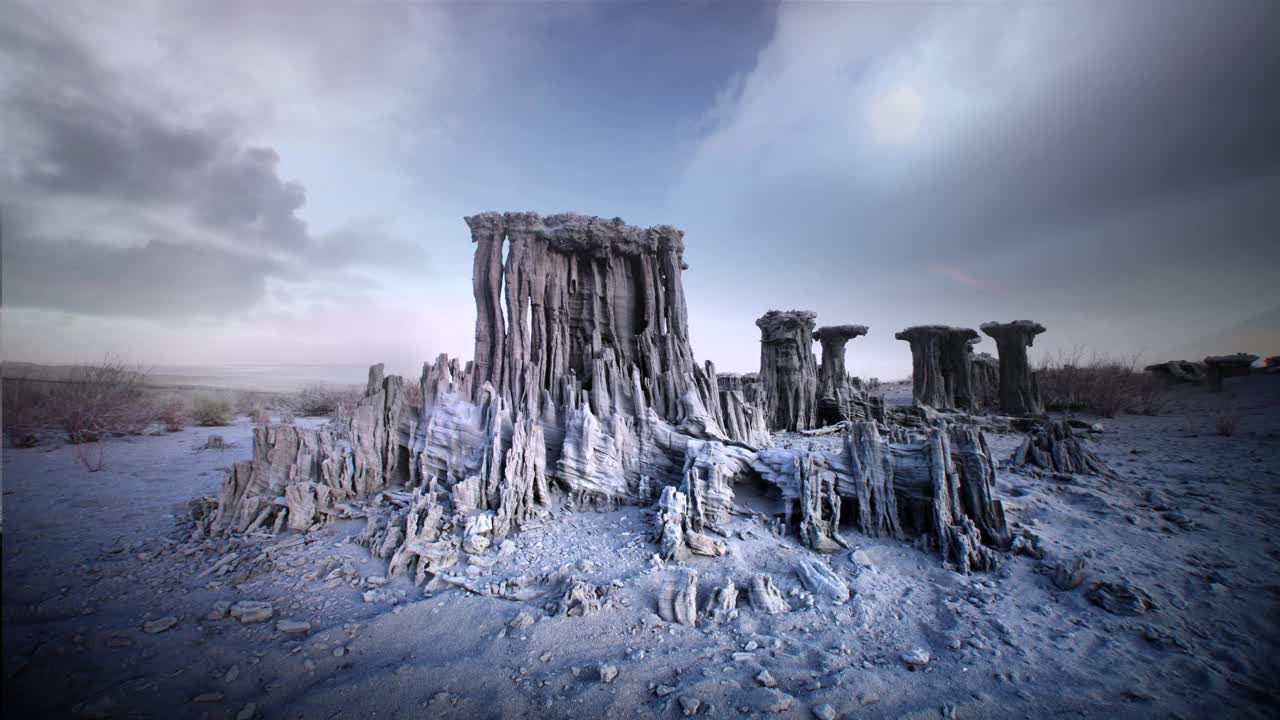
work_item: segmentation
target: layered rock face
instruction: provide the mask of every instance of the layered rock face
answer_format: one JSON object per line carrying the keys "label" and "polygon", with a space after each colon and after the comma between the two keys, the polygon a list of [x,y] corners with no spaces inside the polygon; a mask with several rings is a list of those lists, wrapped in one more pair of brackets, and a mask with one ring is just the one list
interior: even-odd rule
{"label": "layered rock face", "polygon": [[1026,349],[1033,344],[1035,336],[1046,331],[1042,325],[1028,320],[1019,320],[1007,323],[990,322],[980,325],[981,331],[996,340],[999,357],[1000,381],[999,386],[1000,410],[1009,415],[1038,415],[1043,412],[1038,387],[1028,361]]}
{"label": "layered rock face", "polygon": [[913,359],[913,399],[921,405],[941,409],[955,409],[971,412],[978,411],[982,407],[974,390],[971,365],[972,343],[977,341],[979,335],[972,329],[935,325],[911,327],[897,333],[895,338],[909,342]]}
{"label": "layered rock face", "polygon": [[875,401],[855,387],[846,370],[846,348],[848,341],[867,334],[868,328],[862,325],[837,325],[820,327],[813,332],[813,339],[818,341],[822,348],[822,359],[818,368],[817,405],[818,425],[829,425],[844,421],[876,419],[877,414]]}
{"label": "layered rock face", "polygon": [[816,314],[808,311],[773,311],[768,312],[755,322],[761,332],[761,359],[759,375],[763,397],[763,405],[769,429],[775,431],[801,431],[816,427],[818,372],[811,346]]}
{"label": "layered rock face", "polygon": [[820,552],[835,552],[847,546],[838,529],[844,516],[857,531],[870,536],[919,537],[962,571],[993,568],[998,563],[994,550],[1008,546],[1010,539],[1001,503],[992,496],[995,464],[983,435],[970,428],[935,429],[925,434],[904,435],[891,441],[882,437],[874,422],[852,423],[838,452],[771,447],[756,454],[753,465],[763,478],[779,487],[805,544]]}

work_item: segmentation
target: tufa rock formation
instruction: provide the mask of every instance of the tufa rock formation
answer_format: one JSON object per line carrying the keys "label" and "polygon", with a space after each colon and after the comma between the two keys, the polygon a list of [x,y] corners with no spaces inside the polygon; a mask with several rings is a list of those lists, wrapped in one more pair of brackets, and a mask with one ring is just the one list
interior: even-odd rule
{"label": "tufa rock formation", "polygon": [[1147,365],[1143,370],[1170,383],[1203,384],[1206,379],[1207,369],[1206,364],[1180,360]]}
{"label": "tufa rock formation", "polygon": [[1039,415],[1043,413],[1038,387],[1027,358],[1026,348],[1033,344],[1035,336],[1046,331],[1042,325],[1028,320],[1019,320],[1007,323],[990,322],[980,325],[981,331],[996,340],[999,357],[1000,382],[999,387],[1000,410],[1009,415]]}
{"label": "tufa rock formation", "polygon": [[971,329],[935,325],[910,327],[896,334],[897,339],[909,342],[913,359],[913,400],[921,405],[939,409],[955,409],[971,412],[982,409],[974,394],[971,365],[971,343],[978,341],[978,334]]}
{"label": "tufa rock formation", "polygon": [[987,353],[979,353],[970,355],[971,385],[976,410],[987,411],[999,407],[999,360]]}
{"label": "tufa rock formation", "polygon": [[815,427],[817,418],[817,367],[811,348],[816,314],[806,311],[783,311],[771,310],[755,322],[761,332],[761,359],[759,376],[763,395],[763,405],[769,429],[775,431],[802,431]]}
{"label": "tufa rock formation", "polygon": [[[779,488],[787,509],[785,522],[814,550],[829,552],[847,547],[840,521],[865,534],[919,538],[962,571],[995,567],[993,549],[1009,545],[1001,504],[991,496],[993,465],[984,439],[975,429],[937,427],[915,436],[895,427],[887,440],[873,420],[877,406],[858,391],[843,369],[843,344],[866,330],[858,326],[827,327],[815,334],[824,346],[822,384],[810,345],[815,337],[812,312],[770,312],[761,318],[761,374],[717,375],[712,365],[693,361],[682,287],[682,233],[666,225],[645,229],[571,214],[487,213],[467,218],[476,247],[474,283],[477,311],[475,361],[464,364],[443,355],[424,367],[418,382],[423,407],[411,405],[404,379],[372,366],[365,392],[345,423],[349,448],[329,429],[307,431],[285,425],[254,429],[253,458],[228,472],[219,498],[193,501],[192,512],[203,535],[313,529],[338,517],[366,519],[357,541],[388,563],[388,576],[408,576],[432,589],[455,585],[476,593],[522,601],[558,592],[560,612],[573,617],[599,609],[605,590],[564,575],[522,576],[484,587],[458,570],[523,528],[540,525],[563,508],[612,508],[621,504],[656,505],[656,541],[667,560],[724,556],[723,527],[735,510],[734,484],[755,472]],[[823,432],[845,432],[838,450],[770,448],[769,430],[809,431],[818,423],[818,406],[849,424]],[[968,374],[966,338],[956,335],[963,361],[937,351],[939,386],[947,399],[973,396],[955,373]],[[681,575],[666,601],[671,616],[692,624],[696,617],[696,575]],[[752,605],[777,613],[789,609],[767,576],[756,576],[749,588]],[[837,602],[844,594],[816,563],[801,570],[807,586]],[[737,589],[730,584],[712,595],[715,616],[733,614]]]}
{"label": "tufa rock formation", "polygon": [[830,425],[845,421],[883,419],[883,409],[877,398],[873,398],[862,392],[848,376],[845,365],[846,345],[849,340],[867,334],[868,328],[862,325],[822,326],[813,332],[813,339],[820,342],[822,349],[822,359],[818,369],[817,402],[817,417],[819,425]]}
{"label": "tufa rock formation", "polygon": [[1055,472],[1090,475],[1113,476],[1112,472],[1105,463],[1076,437],[1070,423],[1061,420],[1050,422],[1045,426],[1029,433],[1013,455],[1012,462],[1014,467],[1031,466]]}
{"label": "tufa rock formation", "polygon": [[1253,363],[1258,359],[1257,355],[1241,353],[1227,356],[1212,356],[1204,358],[1204,364],[1206,368],[1206,378],[1210,391],[1220,393],[1223,389],[1223,379],[1231,377],[1240,377],[1247,376]]}

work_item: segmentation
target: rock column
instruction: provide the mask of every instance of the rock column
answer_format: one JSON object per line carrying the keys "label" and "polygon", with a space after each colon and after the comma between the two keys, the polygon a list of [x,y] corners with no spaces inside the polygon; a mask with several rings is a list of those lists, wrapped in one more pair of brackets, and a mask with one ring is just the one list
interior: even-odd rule
{"label": "rock column", "polygon": [[1032,346],[1035,336],[1046,331],[1042,325],[1028,320],[1018,320],[1007,323],[990,322],[981,325],[981,330],[996,341],[999,357],[999,398],[1001,411],[1010,415],[1038,415],[1043,412],[1037,385],[1028,361],[1026,348]]}
{"label": "rock column", "polygon": [[837,325],[818,328],[813,334],[813,338],[821,343],[822,357],[818,375],[818,392],[817,409],[819,425],[827,425],[850,419],[849,414],[850,393],[855,392],[849,385],[845,362],[847,341],[867,334],[868,328],[863,325]]}
{"label": "rock column", "polygon": [[818,378],[816,361],[811,349],[816,314],[808,311],[774,311],[767,313],[755,322],[761,331],[761,365],[759,374],[766,418],[770,431],[797,431],[811,429],[816,425],[817,416],[816,407]]}

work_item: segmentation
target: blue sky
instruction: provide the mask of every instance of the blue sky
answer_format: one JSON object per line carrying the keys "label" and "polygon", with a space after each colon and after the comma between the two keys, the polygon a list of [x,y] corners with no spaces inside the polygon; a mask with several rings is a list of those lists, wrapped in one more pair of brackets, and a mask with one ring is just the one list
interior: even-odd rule
{"label": "blue sky", "polygon": [[1035,354],[1074,348],[1110,354],[1278,352],[1280,313],[1276,300],[1280,181],[1280,102],[1275,95],[1277,4],[1262,1],[1119,3],[397,3],[46,3],[0,0],[9,21],[0,30],[0,137],[7,155],[0,177],[5,358],[59,363],[93,359],[108,351],[150,363],[387,362],[406,371],[440,351],[469,358],[472,350],[471,245],[462,216],[485,210],[575,211],[686,230],[687,289],[695,353],[727,370],[750,371],[759,362],[755,318],[772,308],[815,310],[821,324],[868,323],[872,334],[850,343],[850,371],[897,378],[910,372],[909,351],[892,333],[909,325],[1032,318],[1048,326]]}

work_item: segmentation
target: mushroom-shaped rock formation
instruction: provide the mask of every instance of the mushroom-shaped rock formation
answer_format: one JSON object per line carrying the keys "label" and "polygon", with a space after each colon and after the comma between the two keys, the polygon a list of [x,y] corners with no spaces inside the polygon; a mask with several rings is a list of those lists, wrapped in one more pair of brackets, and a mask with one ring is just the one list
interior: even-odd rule
{"label": "mushroom-shaped rock formation", "polygon": [[996,341],[999,357],[1000,374],[999,393],[1001,411],[1010,415],[1038,415],[1042,413],[1039,391],[1028,361],[1026,349],[1033,344],[1035,336],[1045,331],[1044,326],[1026,319],[1006,323],[991,322],[980,325],[981,331]]}
{"label": "mushroom-shaped rock formation", "polygon": [[863,325],[822,326],[813,332],[813,339],[818,341],[822,348],[822,359],[818,369],[817,412],[819,425],[828,425],[847,420],[868,420],[863,395],[854,387],[847,374],[845,362],[847,342],[851,339],[866,335],[869,329]]}
{"label": "mushroom-shaped rock formation", "polygon": [[816,313],[805,311],[783,311],[771,310],[755,322],[761,332],[761,361],[759,377],[761,383],[766,421],[771,431],[798,431],[811,429],[816,425],[817,367],[811,348]]}
{"label": "mushroom-shaped rock formation", "polygon": [[960,409],[971,411],[978,407],[974,397],[970,365],[970,344],[979,338],[973,329],[934,325],[910,327],[896,334],[897,339],[910,343],[913,359],[913,399],[921,405],[942,409]]}
{"label": "mushroom-shaped rock formation", "polygon": [[1256,354],[1238,353],[1233,355],[1223,356],[1212,356],[1204,358],[1204,363],[1206,367],[1206,378],[1210,391],[1217,392],[1223,391],[1223,378],[1247,376],[1253,363],[1259,358]]}

